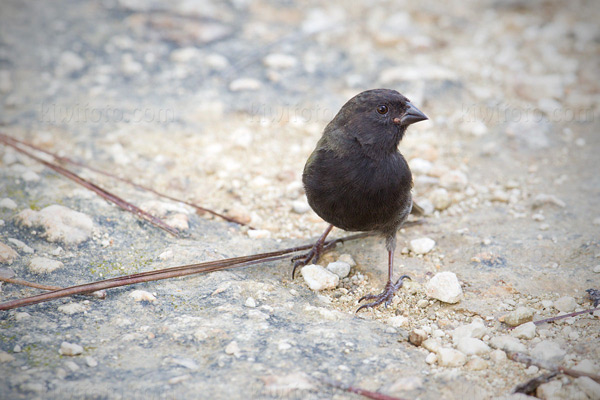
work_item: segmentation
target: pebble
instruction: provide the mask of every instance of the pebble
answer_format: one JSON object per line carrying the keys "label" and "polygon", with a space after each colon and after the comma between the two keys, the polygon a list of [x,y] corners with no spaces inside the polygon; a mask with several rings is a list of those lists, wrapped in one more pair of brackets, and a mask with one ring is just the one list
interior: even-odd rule
{"label": "pebble", "polygon": [[15,321],[20,322],[29,320],[31,317],[31,315],[29,313],[25,312],[16,312],[15,315]]}
{"label": "pebble", "polygon": [[543,340],[534,347],[531,351],[531,356],[540,360],[552,362],[557,363],[561,361],[565,357],[566,353],[558,344],[552,341],[548,340]]}
{"label": "pebble", "polygon": [[406,376],[398,379],[391,385],[388,387],[387,391],[394,393],[400,391],[411,391],[418,390],[423,388],[423,378],[416,376]]}
{"label": "pebble", "polygon": [[433,165],[430,161],[420,158],[414,158],[410,160],[409,165],[411,172],[417,175],[424,175],[428,174],[431,170],[433,166]]}
{"label": "pebble", "polygon": [[452,339],[455,344],[462,339],[467,338],[473,338],[480,339],[487,333],[487,329],[484,324],[481,320],[473,320],[470,324],[466,325],[462,325],[456,328],[452,332]]}
{"label": "pebble", "polygon": [[517,326],[532,320],[534,315],[534,310],[528,307],[520,306],[515,310],[504,316],[504,322],[511,326]]}
{"label": "pebble", "polygon": [[239,358],[241,354],[241,351],[236,341],[232,341],[226,346],[225,351],[225,353],[229,355],[233,355],[234,357]]}
{"label": "pebble", "polygon": [[7,264],[12,264],[19,256],[19,254],[14,250],[10,247],[5,244],[0,242],[0,263]]}
{"label": "pebble", "polygon": [[511,331],[511,335],[517,338],[522,339],[533,339],[536,335],[536,325],[532,322],[528,322],[518,326]]}
{"label": "pebble", "polygon": [[28,254],[32,254],[34,253],[34,249],[29,246],[25,243],[17,239],[13,238],[8,238],[9,243],[10,242],[17,247],[17,249],[23,252]]}
{"label": "pebble", "polygon": [[561,312],[565,313],[569,313],[574,311],[578,305],[574,298],[570,296],[564,296],[553,302],[554,309],[555,308]]}
{"label": "pebble", "polygon": [[464,189],[468,183],[468,179],[466,175],[460,171],[456,170],[452,170],[445,173],[440,177],[440,185],[450,190],[456,191],[460,191]]}
{"label": "pebble", "polygon": [[446,209],[450,206],[452,202],[449,194],[446,189],[442,188],[437,188],[430,193],[429,198],[433,206],[437,210],[442,211]]}
{"label": "pebble", "polygon": [[90,356],[86,356],[85,359],[86,365],[89,367],[93,368],[97,366],[98,364],[98,363],[94,358]]}
{"label": "pebble", "polygon": [[60,347],[59,352],[60,355],[69,356],[74,356],[79,355],[83,353],[83,347],[77,344],[66,342],[62,342]]}
{"label": "pebble", "polygon": [[463,366],[466,362],[466,355],[463,353],[457,350],[449,348],[441,348],[437,351],[438,365],[446,367],[458,367]]}
{"label": "pebble", "polygon": [[185,231],[189,229],[189,219],[188,215],[181,213],[175,213],[177,214],[170,215],[166,218],[163,221],[170,226],[180,231]]}
{"label": "pebble", "polygon": [[143,301],[147,301],[152,302],[156,301],[156,297],[151,293],[143,290],[134,290],[128,295],[137,302]]}
{"label": "pebble", "polygon": [[467,355],[483,355],[489,353],[491,350],[489,346],[479,339],[473,338],[462,338],[461,340],[460,338],[456,344],[456,349]]}
{"label": "pebble", "polygon": [[525,371],[526,374],[531,375],[538,373],[539,369],[537,366],[533,365],[530,365]]}
{"label": "pebble", "polygon": [[4,199],[0,200],[0,208],[13,209],[14,209],[17,207],[17,203],[13,200],[9,198],[2,198]]}
{"label": "pebble", "polygon": [[505,352],[504,351],[499,349],[495,349],[490,352],[490,358],[493,362],[498,363],[503,362],[507,360],[507,356]]}
{"label": "pebble", "polygon": [[28,209],[22,211],[16,216],[17,223],[25,227],[42,229],[45,232],[41,235],[50,242],[61,242],[67,245],[77,245],[87,240],[91,237],[93,226],[93,220],[87,215],[60,205],[51,205],[39,211]]}
{"label": "pebble", "polygon": [[422,342],[421,346],[426,349],[430,351],[430,352],[437,353],[440,348],[441,350],[441,343],[437,340],[433,338],[429,338]]}
{"label": "pebble", "polygon": [[417,301],[417,307],[421,308],[425,308],[429,306],[429,301],[426,299],[421,299]]}
{"label": "pebble", "polygon": [[267,230],[261,229],[251,229],[247,231],[247,235],[252,239],[261,239],[270,238],[271,236],[271,232]]}
{"label": "pebble", "polygon": [[399,328],[401,327],[408,326],[409,322],[408,318],[407,318],[403,316],[395,316],[388,318],[386,321],[387,324],[395,328]]}
{"label": "pebble", "polygon": [[182,48],[179,48],[172,51],[170,55],[170,60],[177,63],[188,63],[193,60],[201,58],[202,54],[198,48],[192,47],[186,47]]}
{"label": "pebble", "polygon": [[427,198],[420,198],[418,202],[418,205],[423,209],[423,213],[426,215],[431,215],[435,210],[435,208],[432,202]]}
{"label": "pebble", "polygon": [[64,76],[70,75],[81,70],[85,67],[85,61],[78,55],[70,51],[64,51],[60,56],[58,64],[56,70],[57,75]]}
{"label": "pebble", "polygon": [[458,303],[462,297],[463,293],[457,277],[453,272],[446,271],[438,273],[426,283],[426,292],[429,297],[451,304]]}
{"label": "pebble", "polygon": [[58,311],[59,311],[65,314],[70,315],[83,312],[86,311],[86,307],[83,304],[79,303],[67,303],[69,304],[65,304],[58,307]]}
{"label": "pebble", "polygon": [[223,70],[229,66],[229,62],[227,58],[221,54],[213,53],[214,54],[209,54],[204,60],[208,66],[215,70],[219,71]]}
{"label": "pebble", "polygon": [[319,291],[329,289],[334,289],[339,283],[339,276],[331,272],[319,265],[312,264],[306,266],[302,268],[301,273],[305,281],[308,285],[311,290],[315,291]]}
{"label": "pebble", "polygon": [[600,265],[596,265],[593,269],[593,272],[596,273],[600,273]]}
{"label": "pebble", "polygon": [[427,333],[424,330],[420,329],[415,329],[410,332],[409,337],[409,342],[416,346],[420,346],[428,337]]}
{"label": "pebble", "polygon": [[435,246],[435,241],[427,237],[415,239],[410,241],[410,248],[414,253],[419,254],[426,254],[430,252]]}
{"label": "pebble", "polygon": [[501,335],[492,338],[490,342],[492,347],[506,351],[513,352],[526,352],[526,346],[522,344],[519,340],[511,336],[507,335]]}
{"label": "pebble", "polygon": [[597,382],[588,377],[579,377],[575,379],[575,384],[592,400],[600,400],[600,383]]}
{"label": "pebble", "polygon": [[306,201],[301,200],[297,200],[292,202],[292,211],[293,211],[298,214],[303,214],[309,211],[310,210],[310,206],[309,205]]}
{"label": "pebble", "polygon": [[45,274],[50,273],[64,266],[62,262],[43,257],[34,257],[28,262],[28,267],[31,272],[38,274]]}
{"label": "pebble", "polygon": [[559,380],[552,380],[552,381],[542,384],[536,388],[536,397],[543,399],[561,399],[564,397],[559,395],[559,393],[562,387],[562,382]]}
{"label": "pebble", "polygon": [[332,262],[328,264],[327,269],[329,271],[335,274],[341,279],[342,279],[348,276],[350,272],[351,266],[347,263],[337,260],[339,261]]}
{"label": "pebble", "polygon": [[11,362],[15,360],[15,357],[9,353],[0,350],[0,363],[7,363]]}
{"label": "pebble", "polygon": [[247,307],[251,308],[255,308],[257,305],[255,299],[252,297],[248,297],[245,302],[244,305]]}
{"label": "pebble", "polygon": [[532,204],[532,208],[538,208],[543,206],[547,204],[554,205],[555,205],[562,208],[566,207],[566,203],[558,198],[554,195],[544,194],[538,194],[534,199]]}
{"label": "pebble", "polygon": [[426,356],[425,361],[426,363],[431,365],[436,363],[437,361],[437,354],[435,353],[430,353]]}
{"label": "pebble", "polygon": [[468,361],[465,366],[466,370],[477,371],[484,370],[488,368],[488,364],[486,361],[479,357],[474,357]]}
{"label": "pebble", "polygon": [[577,363],[573,369],[590,374],[598,374],[599,370],[599,368],[595,365],[593,361],[588,359],[584,359]]}
{"label": "pebble", "polygon": [[357,265],[355,261],[351,255],[349,254],[343,254],[339,256],[337,261],[344,262],[348,264],[352,267],[356,266]]}
{"label": "pebble", "polygon": [[263,60],[264,65],[270,68],[277,69],[286,69],[294,67],[297,63],[298,60],[294,56],[286,54],[278,53],[272,53],[267,55]]}
{"label": "pebble", "polygon": [[64,362],[65,367],[72,372],[75,372],[79,370],[80,368],[78,365],[78,364],[71,360],[68,360]]}
{"label": "pebble", "polygon": [[126,76],[133,76],[139,74],[143,71],[143,66],[138,62],[134,60],[133,55],[129,53],[126,53],[121,56],[121,66],[120,64],[121,72]]}
{"label": "pebble", "polygon": [[25,182],[36,182],[40,180],[40,176],[35,172],[30,170],[25,172],[24,172],[21,177]]}
{"label": "pebble", "polygon": [[260,81],[252,78],[238,78],[230,83],[229,88],[232,92],[245,91],[255,91],[261,88],[262,84]]}

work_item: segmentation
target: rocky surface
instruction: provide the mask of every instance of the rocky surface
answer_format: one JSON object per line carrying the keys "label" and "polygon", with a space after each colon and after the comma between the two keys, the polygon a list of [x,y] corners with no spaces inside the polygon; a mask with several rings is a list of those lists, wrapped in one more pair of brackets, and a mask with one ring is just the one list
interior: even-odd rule
{"label": "rocky surface", "polygon": [[[301,245],[320,235],[326,225],[308,208],[301,184],[302,167],[328,121],[349,97],[368,88],[388,87],[400,90],[431,118],[412,127],[400,146],[414,173],[414,198],[427,212],[422,224],[399,232],[395,276],[410,275],[390,306],[355,313],[360,296],[380,291],[387,278],[387,258],[383,238],[347,242],[321,258],[319,265],[344,262],[324,271],[336,287],[314,292],[300,276],[292,280],[288,261],[109,290],[106,300],[80,296],[0,313],[0,392],[8,398],[188,398],[192,392],[208,398],[354,398],[313,378],[322,376],[402,398],[440,399],[508,397],[515,386],[546,371],[509,361],[504,350],[515,350],[595,374],[600,373],[600,313],[582,315],[535,327],[530,321],[591,307],[586,289],[600,286],[598,136],[600,9],[594,2],[523,1],[422,3],[254,2],[108,0],[104,2],[7,0],[0,5],[0,131],[166,193],[236,217],[254,228],[241,228],[79,168],[75,171],[176,226],[183,234],[175,238],[121,210],[21,154],[0,145],[0,258],[4,274],[49,285],[67,286],[132,273]],[[559,377],[537,388],[538,397],[594,399],[599,385],[589,379]],[[437,273],[454,273],[461,294],[452,305],[427,296],[427,285]],[[0,301],[40,293],[37,289],[1,284]],[[39,258],[52,261],[39,264],[45,273],[30,267]]]}

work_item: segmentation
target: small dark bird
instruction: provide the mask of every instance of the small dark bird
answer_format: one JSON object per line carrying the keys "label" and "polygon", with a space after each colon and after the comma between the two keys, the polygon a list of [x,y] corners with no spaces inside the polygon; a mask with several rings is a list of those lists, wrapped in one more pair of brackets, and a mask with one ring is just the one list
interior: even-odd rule
{"label": "small dark bird", "polygon": [[381,233],[385,238],[389,257],[388,280],[382,294],[365,296],[358,301],[373,300],[357,309],[377,306],[384,302],[388,306],[395,292],[403,285],[404,274],[393,284],[393,259],[396,242],[396,232],[409,215],[413,206],[411,193],[412,177],[408,164],[397,148],[410,124],[429,119],[398,91],[387,89],[376,89],[362,92],[349,100],[327,126],[315,149],[306,162],[303,174],[303,182],[309,205],[323,219],[330,224],[309,252],[293,259],[294,263],[293,276],[297,267],[308,264],[312,260],[317,261],[324,248],[325,239],[334,226],[349,231],[371,231]]}

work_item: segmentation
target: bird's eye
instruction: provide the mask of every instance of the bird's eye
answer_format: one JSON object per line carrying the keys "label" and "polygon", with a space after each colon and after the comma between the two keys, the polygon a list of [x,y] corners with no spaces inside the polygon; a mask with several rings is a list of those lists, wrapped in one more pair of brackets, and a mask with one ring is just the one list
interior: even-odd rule
{"label": "bird's eye", "polygon": [[377,108],[377,112],[380,114],[384,115],[388,113],[388,107],[385,105],[379,105]]}

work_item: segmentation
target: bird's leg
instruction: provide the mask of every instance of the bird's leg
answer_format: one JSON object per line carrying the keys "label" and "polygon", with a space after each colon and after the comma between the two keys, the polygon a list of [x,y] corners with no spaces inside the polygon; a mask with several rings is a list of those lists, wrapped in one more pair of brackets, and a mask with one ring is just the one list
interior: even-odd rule
{"label": "bird's leg", "polygon": [[403,279],[407,278],[410,279],[409,275],[403,275],[394,283],[392,282],[393,272],[393,260],[396,242],[395,231],[393,234],[387,237],[386,243],[386,247],[388,251],[388,280],[384,289],[381,293],[376,295],[370,294],[362,297],[359,301],[360,302],[364,300],[374,300],[373,302],[362,305],[355,311],[357,312],[363,309],[377,306],[383,303],[385,303],[386,308],[390,304],[396,291],[403,285]]}
{"label": "bird's leg", "polygon": [[335,247],[335,241],[327,246],[324,246],[325,239],[334,226],[330,224],[323,233],[313,246],[307,253],[303,254],[293,257],[291,261],[294,263],[292,274],[292,279],[294,279],[295,273],[297,267],[302,266],[309,264],[311,260],[318,261],[321,254],[331,248]]}

